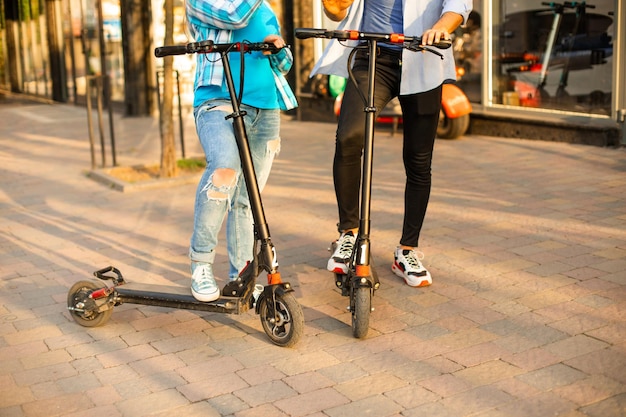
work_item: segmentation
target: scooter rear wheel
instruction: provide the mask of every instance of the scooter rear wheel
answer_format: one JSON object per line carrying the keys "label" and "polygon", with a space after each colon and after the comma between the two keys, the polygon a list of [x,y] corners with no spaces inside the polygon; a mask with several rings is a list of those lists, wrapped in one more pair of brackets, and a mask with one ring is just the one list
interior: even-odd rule
{"label": "scooter rear wheel", "polygon": [[268,303],[272,301],[263,296],[259,308],[259,312],[263,329],[274,344],[283,347],[290,347],[296,344],[302,335],[304,330],[304,322],[303,313],[299,304],[294,296],[290,292],[282,295],[276,294],[276,302],[275,307],[277,315],[271,314]]}
{"label": "scooter rear wheel", "polygon": [[448,118],[442,110],[440,113],[440,118],[437,130],[437,137],[443,139],[455,139],[465,134],[469,126],[470,122],[470,115],[468,114],[455,118]]}
{"label": "scooter rear wheel", "polygon": [[98,307],[93,299],[89,298],[89,294],[94,290],[106,287],[100,281],[94,280],[85,280],[75,283],[68,292],[67,305],[73,319],[82,326],[87,327],[95,327],[103,325],[108,321],[113,311],[112,308],[102,311],[97,311]]}
{"label": "scooter rear wheel", "polygon": [[368,332],[371,307],[371,289],[368,287],[358,287],[353,289],[353,297],[351,309],[352,317],[352,324],[353,336],[356,338],[365,338]]}

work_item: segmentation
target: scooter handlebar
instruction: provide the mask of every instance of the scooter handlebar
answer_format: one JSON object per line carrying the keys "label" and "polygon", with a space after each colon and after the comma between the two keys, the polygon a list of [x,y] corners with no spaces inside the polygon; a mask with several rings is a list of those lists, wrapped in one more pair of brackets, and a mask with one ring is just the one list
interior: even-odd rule
{"label": "scooter handlebar", "polygon": [[[171,55],[180,55],[198,53],[229,52],[240,51],[248,52],[251,51],[267,51],[275,54],[283,48],[278,48],[272,43],[259,42],[257,43],[239,42],[233,43],[215,43],[209,40],[198,42],[194,42],[183,45],[163,46],[155,48],[155,57],[160,58]],[[285,46],[287,49],[289,46]]]}
{"label": "scooter handlebar", "polygon": [[[314,28],[295,28],[295,37],[299,39],[320,38],[346,40],[361,40],[366,41],[375,40],[381,42],[395,44],[421,44],[421,37],[406,36],[402,34],[386,33],[372,33],[349,30],[330,30]],[[443,39],[438,42],[427,46],[433,46],[439,49],[446,49],[450,48],[452,44],[450,40]]]}

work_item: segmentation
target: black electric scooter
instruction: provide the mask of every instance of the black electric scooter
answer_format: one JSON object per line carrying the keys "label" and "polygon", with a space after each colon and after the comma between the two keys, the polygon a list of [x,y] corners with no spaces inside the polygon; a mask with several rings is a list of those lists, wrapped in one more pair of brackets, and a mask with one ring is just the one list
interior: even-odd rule
{"label": "black electric scooter", "polygon": [[[93,327],[105,324],[111,315],[114,306],[127,303],[222,313],[241,314],[252,308],[260,315],[262,327],[273,343],[279,346],[288,347],[295,345],[302,335],[304,328],[303,312],[293,293],[293,289],[289,283],[281,281],[275,248],[271,241],[268,225],[266,221],[243,118],[246,113],[240,110],[240,99],[236,95],[228,56],[229,52],[238,52],[242,54],[254,51],[269,51],[273,53],[279,51],[270,43],[234,43],[216,44],[210,40],[182,45],[157,47],[154,52],[157,57],[198,53],[219,53],[224,65],[225,78],[230,95],[233,111],[227,118],[232,120],[254,221],[255,238],[253,259],[240,273],[237,279],[226,284],[217,300],[210,302],[200,302],[193,297],[189,287],[152,285],[127,283],[118,269],[111,266],[94,272],[98,280],[93,279],[76,282],[68,291],[68,309],[76,322],[85,327]],[[268,285],[254,284],[261,270],[267,271]],[[104,281],[110,281],[112,285],[106,285]]]}
{"label": "black electric scooter", "polygon": [[[361,42],[350,53],[347,64],[350,81],[357,87],[363,101],[366,115],[364,145],[362,164],[359,229],[347,274],[334,273],[336,287],[341,289],[342,295],[350,297],[350,304],[348,308],[351,313],[353,337],[363,338],[368,334],[370,314],[372,310],[372,297],[380,285],[370,253],[370,211],[373,159],[374,123],[379,110],[375,106],[374,97],[376,61],[378,43],[395,44],[412,51],[426,51],[439,55],[443,60],[443,55],[435,50],[421,45],[421,37],[406,36],[402,34],[368,33],[351,30],[333,30],[310,28],[297,28],[294,35],[300,39],[317,38],[336,39],[342,41],[352,40]],[[361,90],[352,72],[352,62],[358,49],[367,49],[369,58],[367,96]],[[443,40],[433,46],[443,50],[451,46],[450,40]],[[334,252],[337,243],[333,242],[330,251]]]}
{"label": "black electric scooter", "polygon": [[[545,104],[562,104],[570,101],[566,90],[570,69],[570,61],[575,42],[579,40],[578,33],[581,23],[585,21],[586,9],[594,9],[595,5],[591,5],[584,2],[567,1],[562,4],[554,2],[542,2],[542,4],[551,8],[554,14],[552,25],[547,42],[542,64],[540,76],[537,87],[537,93]],[[562,20],[566,9],[575,9],[575,18],[572,30],[567,38],[563,40],[563,46],[567,48],[560,51],[565,56],[562,65],[562,71],[557,89],[555,95],[551,98],[545,89],[547,77],[555,49],[558,36]]]}

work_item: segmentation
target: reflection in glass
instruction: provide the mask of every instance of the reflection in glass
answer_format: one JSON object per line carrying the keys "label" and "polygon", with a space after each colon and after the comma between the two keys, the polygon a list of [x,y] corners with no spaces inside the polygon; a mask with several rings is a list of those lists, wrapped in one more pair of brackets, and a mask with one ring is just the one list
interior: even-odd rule
{"label": "reflection in glass", "polygon": [[521,4],[512,0],[502,0],[502,22],[494,32],[498,34],[498,41],[494,50],[495,68],[497,79],[494,83],[494,103],[608,115],[611,108],[612,74],[612,59],[613,51],[612,36],[613,18],[609,15],[612,0],[599,0],[596,5],[583,2],[542,2],[530,2]]}

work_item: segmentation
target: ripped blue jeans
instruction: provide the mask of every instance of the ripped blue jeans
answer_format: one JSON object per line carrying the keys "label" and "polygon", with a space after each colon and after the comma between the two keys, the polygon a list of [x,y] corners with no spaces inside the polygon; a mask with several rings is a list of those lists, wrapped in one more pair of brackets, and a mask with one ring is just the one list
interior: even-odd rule
{"label": "ripped blue jeans", "polygon": [[[213,264],[220,230],[227,215],[226,230],[227,249],[230,263],[229,279],[235,279],[246,264],[253,256],[254,232],[253,219],[237,146],[235,138],[232,120],[224,118],[232,113],[232,106],[229,100],[210,100],[193,109],[197,133],[205,154],[207,164],[197,189],[194,212],[194,228],[191,240],[189,255],[191,261]],[[246,112],[244,120],[253,162],[260,191],[267,181],[274,158],[280,150],[280,111],[259,109],[241,104],[240,110]]]}

